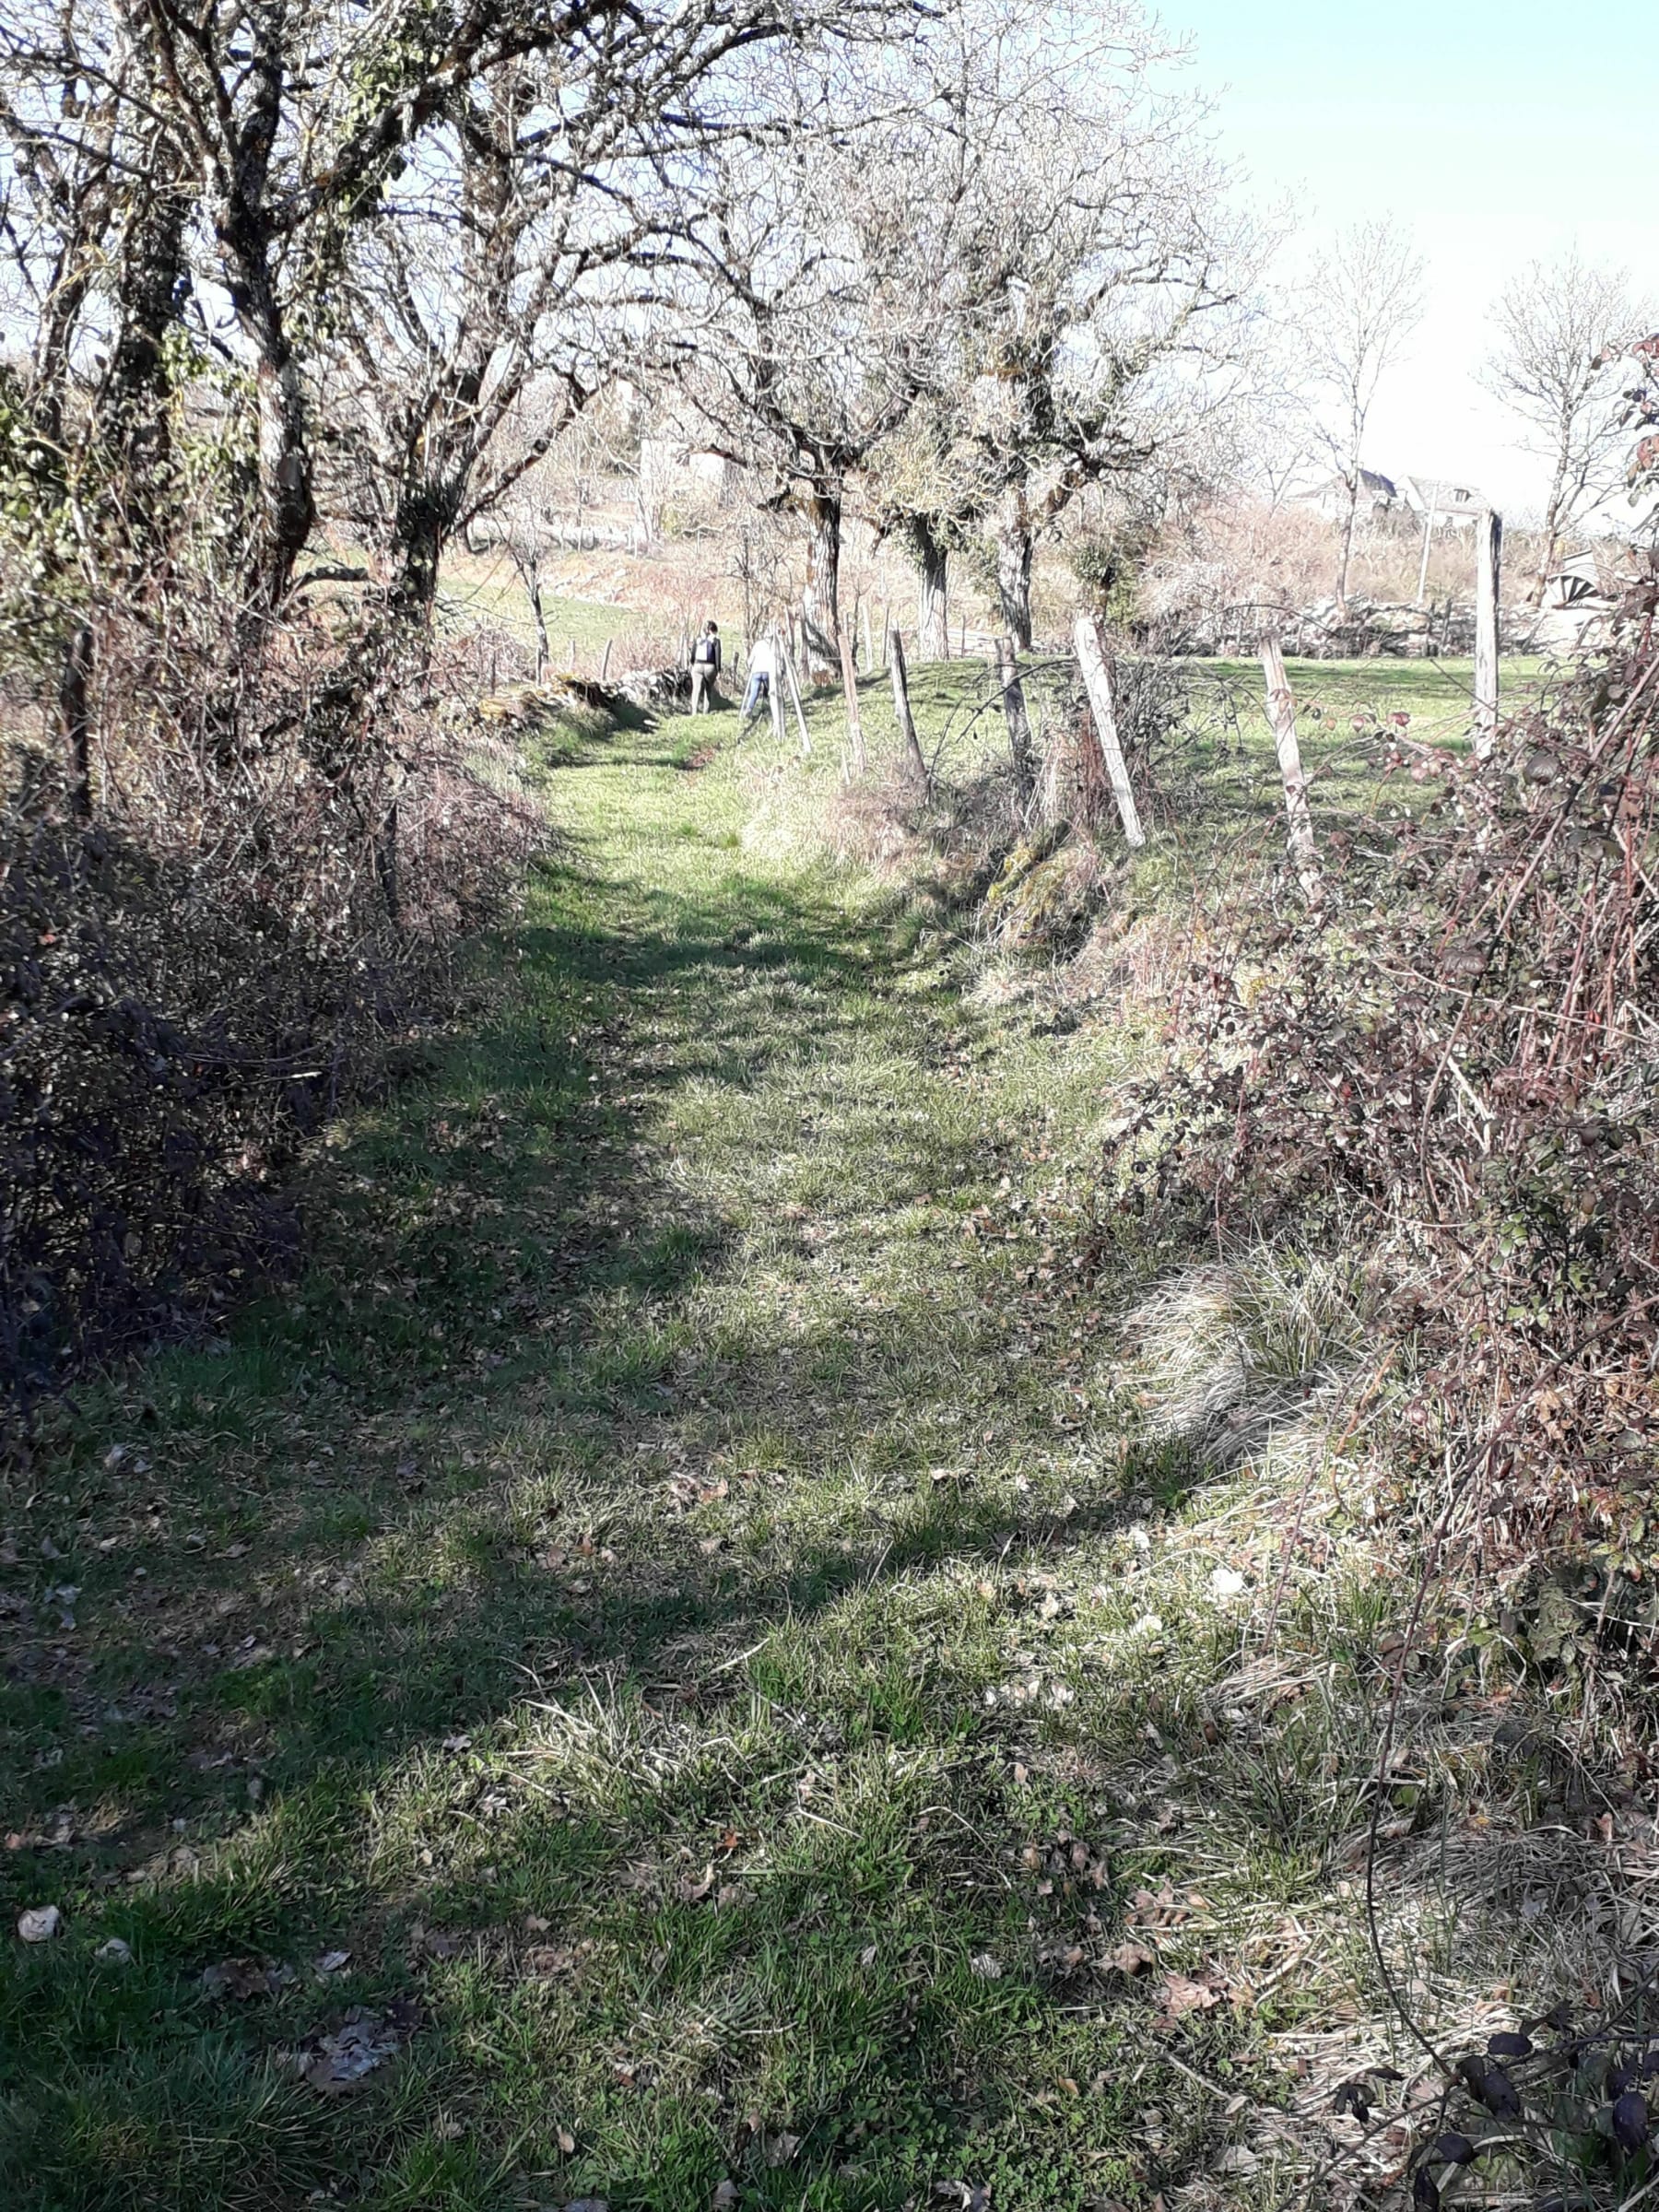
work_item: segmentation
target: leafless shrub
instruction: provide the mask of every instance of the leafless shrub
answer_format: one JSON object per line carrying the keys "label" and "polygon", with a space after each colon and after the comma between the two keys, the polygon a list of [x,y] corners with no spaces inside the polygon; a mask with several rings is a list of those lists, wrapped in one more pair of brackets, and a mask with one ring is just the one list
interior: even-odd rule
{"label": "leafless shrub", "polygon": [[542,828],[507,754],[461,707],[441,712],[451,668],[436,654],[418,691],[393,685],[373,728],[342,755],[331,709],[359,641],[321,617],[300,618],[266,637],[257,690],[243,685],[239,718],[259,739],[226,745],[224,623],[200,595],[159,635],[128,606],[106,610],[96,626],[95,820],[73,819],[56,761],[24,747],[0,820],[0,961],[7,1015],[0,1044],[0,1399],[20,1411],[77,1365],[180,1327],[201,1326],[298,1250],[299,1225],[286,1179],[309,1133],[373,1065],[377,1045],[442,1006],[456,945],[492,912]]}
{"label": "leafless shrub", "polygon": [[[1411,1380],[1396,1458],[1431,1535],[1430,1554],[1500,1587],[1520,1589],[1535,1562],[1593,1556],[1594,1591],[1573,1621],[1612,1672],[1653,1652],[1646,1514],[1659,1418],[1654,1376],[1659,1281],[1659,1160],[1654,1148],[1659,996],[1650,856],[1659,795],[1653,586],[1637,595],[1627,645],[1548,707],[1512,726],[1500,759],[1481,768],[1438,757],[1439,797],[1419,822],[1374,825],[1394,853],[1374,879],[1350,878],[1347,902],[1314,917],[1240,901],[1231,946],[1212,940],[1187,977],[1169,1056],[1116,1150],[1112,1174],[1125,1206],[1159,1192],[1225,1246],[1246,1237],[1389,1245],[1404,1255],[1406,1283],[1376,1324]],[[1533,1663],[1556,1673],[1569,1661],[1559,1637]]]}

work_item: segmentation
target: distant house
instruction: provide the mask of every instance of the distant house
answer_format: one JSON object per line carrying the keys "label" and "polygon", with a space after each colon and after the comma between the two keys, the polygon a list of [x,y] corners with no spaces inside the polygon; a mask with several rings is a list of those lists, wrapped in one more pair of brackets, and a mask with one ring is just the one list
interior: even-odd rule
{"label": "distant house", "polygon": [[1426,529],[1472,530],[1491,503],[1477,488],[1450,480],[1419,476],[1406,476],[1403,480],[1403,497],[1406,507],[1424,523]]}
{"label": "distant house", "polygon": [[640,442],[640,470],[660,498],[672,498],[694,490],[724,495],[737,473],[725,456],[700,446],[692,436],[678,433],[672,428],[642,436]]}
{"label": "distant house", "polygon": [[[1401,496],[1394,481],[1380,473],[1362,468],[1359,472],[1358,512],[1363,517],[1380,518],[1395,511]],[[1349,510],[1350,487],[1347,477],[1340,472],[1308,493],[1308,500],[1326,520],[1346,522]]]}

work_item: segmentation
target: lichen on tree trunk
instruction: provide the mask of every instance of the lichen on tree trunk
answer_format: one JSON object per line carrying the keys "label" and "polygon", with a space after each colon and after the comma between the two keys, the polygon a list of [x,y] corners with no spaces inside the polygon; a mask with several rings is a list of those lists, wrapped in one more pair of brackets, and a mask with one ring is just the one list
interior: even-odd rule
{"label": "lichen on tree trunk", "polygon": [[1006,490],[996,505],[992,530],[998,596],[1005,626],[1018,649],[1029,651],[1032,643],[1031,585],[1034,538],[1024,485],[1016,483]]}

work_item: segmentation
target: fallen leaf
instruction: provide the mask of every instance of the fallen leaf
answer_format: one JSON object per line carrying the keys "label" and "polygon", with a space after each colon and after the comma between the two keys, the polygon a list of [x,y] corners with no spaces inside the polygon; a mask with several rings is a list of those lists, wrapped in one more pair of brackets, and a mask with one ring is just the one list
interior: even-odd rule
{"label": "fallen leaf", "polygon": [[557,2130],[557,2138],[560,2151],[568,2156],[573,2154],[576,2147],[574,2136],[567,2129],[561,2126]]}
{"label": "fallen leaf", "polygon": [[39,1944],[53,1939],[61,1933],[63,1923],[61,1911],[55,1904],[24,1910],[19,1915],[17,1924],[17,1934],[25,1944]]}
{"label": "fallen leaf", "polygon": [[324,1953],[314,1962],[314,1971],[321,1976],[327,1976],[338,1972],[349,1963],[351,1956],[349,1950],[335,1949]]}
{"label": "fallen leaf", "polygon": [[571,1949],[543,1945],[531,1947],[524,1955],[525,1965],[533,1974],[548,1976],[569,1971],[574,1964],[575,1955]]}
{"label": "fallen leaf", "polygon": [[1104,1963],[1126,1976],[1133,1977],[1155,1966],[1156,1958],[1154,1953],[1131,1941],[1125,1941],[1110,1955]]}
{"label": "fallen leaf", "polygon": [[1001,1962],[992,1954],[986,1952],[973,1956],[971,1960],[971,1970],[977,1978],[987,1980],[1000,1979],[1004,1971]]}
{"label": "fallen leaf", "polygon": [[412,1946],[427,1957],[440,1960],[452,1959],[461,1955],[470,1947],[470,1937],[439,1931],[429,1930],[419,1933],[416,1943]]}
{"label": "fallen leaf", "polygon": [[676,1894],[680,1901],[690,1902],[700,1901],[709,1894],[714,1880],[714,1869],[712,1863],[706,1865],[700,1877],[687,1874],[676,1884]]}
{"label": "fallen leaf", "polygon": [[321,2095],[340,2095],[355,2088],[372,2073],[394,2057],[422,2023],[419,2006],[410,1999],[398,1999],[382,2015],[359,2007],[348,2012],[336,2029],[312,2036],[298,2055],[301,2078]]}
{"label": "fallen leaf", "polygon": [[1195,2012],[1214,2008],[1219,2002],[1218,1994],[1213,1988],[1178,1974],[1171,1974],[1159,1993],[1160,2005],[1165,2017],[1173,2019]]}
{"label": "fallen leaf", "polygon": [[1257,2155],[1245,2146],[1240,2145],[1227,2148],[1217,2161],[1214,2171],[1218,2174],[1245,2177],[1257,2171],[1259,2162]]}
{"label": "fallen leaf", "polygon": [[275,1962],[243,1959],[219,1962],[204,1970],[199,1979],[201,1988],[206,1995],[240,2001],[272,1995],[294,1978],[292,1968]]}

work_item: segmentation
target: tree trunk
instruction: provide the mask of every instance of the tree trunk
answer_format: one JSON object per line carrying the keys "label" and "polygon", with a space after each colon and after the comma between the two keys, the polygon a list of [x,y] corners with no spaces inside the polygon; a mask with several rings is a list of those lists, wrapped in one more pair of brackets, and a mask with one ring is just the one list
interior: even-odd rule
{"label": "tree trunk", "polygon": [[550,657],[549,643],[539,577],[539,561],[533,559],[526,564],[525,584],[536,636],[535,683],[539,686],[543,681]]}
{"label": "tree trunk", "polygon": [[1012,639],[1005,638],[998,641],[996,667],[1017,786],[1022,806],[1029,804],[1035,787],[1035,771],[1030,722]]}
{"label": "tree trunk", "polygon": [[1564,506],[1568,457],[1564,448],[1559,454],[1543,520],[1538,571],[1528,594],[1528,603],[1535,606],[1541,606],[1551,576],[1556,569],[1562,529],[1562,511]]}
{"label": "tree trunk", "polygon": [[1032,644],[1030,594],[1033,553],[1033,539],[1022,488],[1006,494],[1000,509],[994,532],[998,596],[1005,623],[1018,649],[1029,652]]}
{"label": "tree trunk", "polygon": [[806,578],[803,606],[805,620],[805,653],[810,681],[835,681],[839,667],[840,647],[839,603],[839,565],[841,549],[841,501],[839,493],[815,488],[802,501],[807,526]]}
{"label": "tree trunk", "polygon": [[92,817],[91,776],[89,750],[90,713],[88,688],[94,641],[89,625],[83,623],[76,627],[66,648],[58,697],[67,759],[70,810],[76,822],[89,822]]}
{"label": "tree trunk", "polygon": [[252,606],[262,614],[276,611],[287,595],[295,565],[311,534],[315,514],[304,394],[298,366],[287,338],[269,271],[262,267],[233,293],[241,323],[255,345],[259,510],[260,524],[250,559],[246,590]]}
{"label": "tree trunk", "polygon": [[99,407],[104,437],[120,451],[125,465],[129,527],[140,540],[160,537],[162,477],[172,444],[167,406],[170,386],[165,341],[177,318],[175,301],[185,273],[184,232],[191,212],[191,196],[182,181],[183,159],[171,136],[158,132],[150,145],[150,176],[136,181],[118,265],[115,334]]}
{"label": "tree trunk", "polygon": [[1356,462],[1348,479],[1348,502],[1335,594],[1338,614],[1346,615],[1356,535],[1360,481],[1359,468]]}
{"label": "tree trunk", "polygon": [[441,558],[453,525],[453,504],[442,490],[429,481],[418,480],[405,488],[394,524],[392,551],[394,565],[388,603],[395,622],[413,630],[429,629],[437,592]]}
{"label": "tree trunk", "polygon": [[918,649],[920,658],[927,662],[949,659],[947,608],[948,552],[926,517],[916,517],[912,524],[912,535],[919,571]]}

